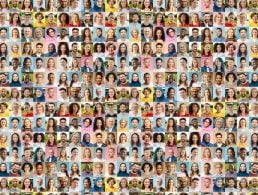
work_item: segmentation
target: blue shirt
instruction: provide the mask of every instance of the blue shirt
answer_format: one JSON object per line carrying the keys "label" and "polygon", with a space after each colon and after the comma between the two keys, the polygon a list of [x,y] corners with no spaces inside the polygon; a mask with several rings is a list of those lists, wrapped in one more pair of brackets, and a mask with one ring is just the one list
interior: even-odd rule
{"label": "blue shirt", "polygon": [[225,37],[219,37],[221,38],[216,37],[215,39],[214,37],[214,42],[225,42]]}
{"label": "blue shirt", "polygon": [[105,37],[98,37],[94,39],[94,42],[105,42]]}

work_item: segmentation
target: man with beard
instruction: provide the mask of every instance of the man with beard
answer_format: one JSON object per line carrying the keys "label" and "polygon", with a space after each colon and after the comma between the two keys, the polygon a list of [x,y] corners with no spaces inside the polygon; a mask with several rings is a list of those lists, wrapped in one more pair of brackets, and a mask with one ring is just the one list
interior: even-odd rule
{"label": "man with beard", "polygon": [[129,191],[131,195],[131,193],[140,193],[141,191],[138,187],[138,179],[136,178],[132,178],[131,183],[132,185]]}
{"label": "man with beard", "polygon": [[237,162],[245,162],[249,160],[249,159],[247,155],[247,149],[245,148],[240,148],[239,153],[239,157],[237,158]]}
{"label": "man with beard", "polygon": [[72,30],[72,34],[69,38],[69,41],[72,42],[81,42],[82,40],[80,35],[79,34],[79,29],[77,28],[73,28]]}
{"label": "man with beard", "polygon": [[68,182],[68,178],[66,177],[61,177],[59,180],[59,186],[58,191],[61,192],[68,192],[69,191]]}
{"label": "man with beard", "polygon": [[102,28],[97,28],[96,31],[96,39],[95,37],[94,42],[105,42],[105,37],[103,36],[103,32]]}
{"label": "man with beard", "polygon": [[190,98],[190,102],[200,102],[201,100],[201,98],[199,96],[199,89],[201,88],[193,87],[192,86],[190,93],[191,91]]}
{"label": "man with beard", "polygon": [[[190,56],[193,57],[201,57],[201,55],[199,51],[198,50],[198,44],[194,42],[194,43],[191,44],[191,51]],[[197,36],[197,40],[198,38],[200,36]]]}
{"label": "man with beard", "polygon": [[21,175],[20,168],[20,164],[16,163],[14,163],[11,165],[11,169],[9,175],[9,176],[14,177],[20,177]]}
{"label": "man with beard", "polygon": [[138,12],[139,10],[138,6],[139,2],[138,0],[132,0],[132,4],[130,10],[130,12]]}
{"label": "man with beard", "polygon": [[58,8],[58,12],[69,12],[68,1],[69,0],[59,0],[59,3],[60,7]]}
{"label": "man with beard", "polygon": [[1,73],[0,76],[0,85],[4,87],[8,87],[10,83],[9,82],[7,78],[8,78],[8,74],[6,73]]}
{"label": "man with beard", "polygon": [[188,1],[186,0],[179,0],[179,7],[177,9],[178,12],[188,12],[189,8]]}
{"label": "man with beard", "polygon": [[92,17],[90,13],[88,12],[87,11],[84,15],[84,19],[83,23],[84,27],[92,27],[93,25],[93,23],[91,17]]}
{"label": "man with beard", "polygon": [[70,101],[76,102],[80,101],[80,97],[79,96],[80,92],[80,88],[78,87],[71,87],[70,97]]}
{"label": "man with beard", "polygon": [[128,82],[126,73],[123,73],[119,74],[119,80],[117,85],[120,87],[124,87],[129,85],[129,82]]}
{"label": "man with beard", "polygon": [[191,122],[191,123],[190,131],[201,131],[201,128],[198,124],[198,119],[197,118],[193,118]]}
{"label": "man with beard", "polygon": [[139,170],[139,166],[140,168],[139,164],[135,163],[132,163],[131,166],[131,170],[129,174],[130,177],[140,177],[141,175],[140,171]]}
{"label": "man with beard", "polygon": [[17,178],[13,178],[11,179],[12,187],[10,188],[10,192],[11,194],[14,193],[20,194],[20,190],[21,191],[19,187],[19,179]]}
{"label": "man with beard", "polygon": [[7,93],[9,93],[7,88],[1,88],[0,91],[0,101],[5,102],[6,102],[10,99],[7,97]]}
{"label": "man with beard", "polygon": [[225,42],[225,37],[223,37],[223,33],[221,28],[217,28],[216,31],[216,37],[215,35],[213,41],[216,42]]}
{"label": "man with beard", "polygon": [[[180,42],[188,42],[189,40],[189,38],[187,34],[187,29],[183,28],[181,28],[179,36],[177,37],[177,41]],[[180,46],[180,43],[179,44]]]}
{"label": "man with beard", "polygon": [[205,20],[201,21],[201,26],[204,27],[212,27],[213,25],[211,18],[212,18],[211,13],[207,12],[203,14],[203,17],[204,19]]}
{"label": "man with beard", "polygon": [[78,48],[79,46],[77,42],[76,42],[72,43],[71,47],[72,45],[72,50],[70,52],[70,56],[75,57],[73,58],[80,57],[81,57],[81,53]]}
{"label": "man with beard", "polygon": [[253,177],[255,178],[251,178],[251,184],[253,185],[250,185],[251,187],[250,191],[253,192],[257,192],[258,190],[258,181],[257,177]]}
{"label": "man with beard", "polygon": [[58,147],[68,147],[69,145],[67,137],[67,134],[64,132],[62,132],[60,136],[60,144],[59,142]]}
{"label": "man with beard", "polygon": [[246,73],[240,73],[239,75],[238,73],[239,80],[237,82],[237,86],[242,87],[248,87],[249,85],[249,80],[248,82]]}

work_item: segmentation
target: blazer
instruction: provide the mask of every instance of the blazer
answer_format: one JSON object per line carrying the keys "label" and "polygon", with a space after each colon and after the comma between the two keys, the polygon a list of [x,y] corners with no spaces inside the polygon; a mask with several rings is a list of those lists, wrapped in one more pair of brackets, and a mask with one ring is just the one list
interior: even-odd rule
{"label": "blazer", "polygon": [[169,157],[165,160],[168,162],[177,162],[177,158],[174,156],[170,157]]}
{"label": "blazer", "polygon": [[50,157],[46,159],[47,162],[56,162],[57,161],[57,157],[56,156],[52,156],[54,157],[51,157],[52,158],[51,161],[50,161]]}
{"label": "blazer", "polygon": [[204,66],[202,67],[201,68],[201,72],[212,72],[212,69],[209,67]]}

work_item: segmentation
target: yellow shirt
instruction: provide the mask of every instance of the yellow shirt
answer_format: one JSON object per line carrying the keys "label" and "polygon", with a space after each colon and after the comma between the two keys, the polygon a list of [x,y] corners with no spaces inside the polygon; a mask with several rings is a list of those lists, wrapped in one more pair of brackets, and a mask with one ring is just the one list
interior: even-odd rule
{"label": "yellow shirt", "polygon": [[217,113],[216,109],[213,114],[213,117],[225,117],[225,111],[223,109],[221,112]]}
{"label": "yellow shirt", "polygon": [[240,143],[240,141],[237,145],[237,147],[248,147],[248,144],[246,143]]}
{"label": "yellow shirt", "polygon": [[45,27],[46,25],[47,24],[43,21],[40,23],[36,22],[38,21],[36,20],[33,21],[33,26],[36,27]]}
{"label": "yellow shirt", "polygon": [[118,11],[117,4],[114,5],[113,8],[110,7],[108,3],[106,3],[105,6],[105,12],[117,12]]}
{"label": "yellow shirt", "polygon": [[258,23],[254,23],[252,19],[250,19],[249,22],[249,26],[253,27],[257,27],[258,25]]}
{"label": "yellow shirt", "polygon": [[119,189],[115,186],[112,188],[109,187],[107,183],[105,186],[105,191],[108,192],[117,192],[118,190]]}
{"label": "yellow shirt", "polygon": [[145,99],[147,98],[144,98],[144,94],[141,98],[141,101],[144,102],[153,102],[153,96],[154,95],[150,94],[149,98]]}

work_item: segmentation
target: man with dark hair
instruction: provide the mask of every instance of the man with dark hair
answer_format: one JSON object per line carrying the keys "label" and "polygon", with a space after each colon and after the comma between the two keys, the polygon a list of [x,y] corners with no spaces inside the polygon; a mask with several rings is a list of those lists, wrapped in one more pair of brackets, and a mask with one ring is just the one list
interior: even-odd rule
{"label": "man with dark hair", "polygon": [[72,28],[72,36],[69,37],[69,41],[72,42],[81,42],[82,40],[81,41],[81,36],[79,34],[79,28]]}

